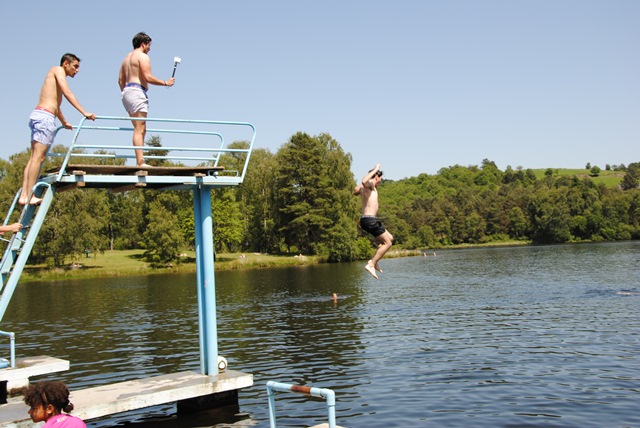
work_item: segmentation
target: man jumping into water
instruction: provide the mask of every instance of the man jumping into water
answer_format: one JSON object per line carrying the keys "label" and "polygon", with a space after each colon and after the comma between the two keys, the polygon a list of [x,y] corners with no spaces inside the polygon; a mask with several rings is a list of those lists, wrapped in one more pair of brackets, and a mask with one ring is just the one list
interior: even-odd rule
{"label": "man jumping into water", "polygon": [[374,169],[370,170],[363,178],[361,184],[355,187],[354,191],[354,195],[361,195],[362,201],[362,215],[360,221],[362,229],[372,234],[379,244],[375,254],[371,260],[369,260],[365,268],[374,278],[378,279],[376,271],[383,273],[378,262],[386,253],[391,247],[393,243],[393,237],[382,225],[381,221],[376,218],[378,207],[378,196],[377,187],[382,181],[382,171],[380,171],[380,164],[377,164]]}
{"label": "man jumping into water", "polygon": [[73,54],[67,53],[62,56],[59,66],[54,66],[48,71],[41,89],[38,105],[31,114],[29,120],[29,125],[31,129],[31,153],[30,158],[25,168],[22,189],[19,199],[19,204],[24,205],[28,204],[33,205],[39,204],[42,200],[32,195],[32,189],[38,177],[41,165],[44,160],[49,147],[53,144],[56,129],[55,118],[57,117],[66,129],[72,129],[72,125],[66,120],[60,108],[63,96],[85,117],[91,120],[95,120],[95,114],[86,112],[77,100],[66,81],[66,77],[75,77],[79,70],[80,59]]}
{"label": "man jumping into water", "polygon": [[[148,101],[147,92],[149,84],[172,87],[176,81],[173,77],[166,80],[162,80],[154,76],[151,72],[151,64],[148,54],[151,48],[152,38],[142,31],[134,36],[132,43],[134,49],[126,56],[121,65],[118,80],[123,105],[131,118],[146,118],[148,111]],[[134,128],[133,137],[133,147],[143,147],[146,133],[146,120],[131,120]],[[137,166],[148,167],[144,160],[143,150],[135,150]]]}

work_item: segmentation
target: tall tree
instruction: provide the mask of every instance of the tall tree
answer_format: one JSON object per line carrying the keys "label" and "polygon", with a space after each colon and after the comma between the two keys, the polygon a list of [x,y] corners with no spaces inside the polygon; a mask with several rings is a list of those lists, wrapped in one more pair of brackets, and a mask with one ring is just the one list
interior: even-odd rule
{"label": "tall tree", "polygon": [[263,252],[274,252],[278,250],[279,237],[276,227],[277,212],[274,201],[275,177],[274,173],[276,164],[275,156],[266,149],[255,149],[252,153],[248,170],[243,183],[239,186],[238,190],[245,222],[244,243],[247,250]]}
{"label": "tall tree", "polygon": [[213,190],[212,205],[212,215],[214,234],[215,251],[237,251],[242,241],[244,228],[243,227],[242,214],[240,208],[240,204],[235,197],[235,189],[231,189],[227,187]]}
{"label": "tall tree", "polygon": [[640,163],[636,162],[637,163],[630,163],[627,168],[626,172],[624,176],[620,187],[624,190],[637,189],[640,184]]}
{"label": "tall tree", "polygon": [[143,213],[143,205],[145,202],[143,192],[139,191],[130,191],[130,192],[111,194],[107,195],[109,203],[109,219],[107,227],[107,233],[109,241],[109,248],[112,250],[143,248],[142,230],[144,231],[146,223]]}
{"label": "tall tree", "polygon": [[[314,254],[330,245],[334,236],[343,234],[342,228],[351,228],[351,234],[344,230],[344,236],[351,236],[355,246],[355,218],[357,214],[357,203],[351,194],[354,183],[350,169],[351,163],[351,156],[343,152],[339,144],[329,134],[322,134],[315,137],[299,132],[280,148],[276,156],[277,164],[275,172],[276,202],[280,214],[277,223],[288,249],[294,247],[300,252]],[[343,258],[333,253],[324,255],[332,259]],[[351,224],[343,219],[344,215],[354,220]]]}
{"label": "tall tree", "polygon": [[175,213],[179,211],[180,199],[176,192],[158,192],[156,197],[150,202],[148,212],[146,216],[147,226],[143,234],[143,238],[146,246],[145,257],[154,265],[160,266],[175,261],[179,261],[179,255],[185,247],[185,242],[184,235],[181,229],[179,218]]}
{"label": "tall tree", "polygon": [[[152,166],[168,166],[168,161],[161,158],[167,156],[170,150],[162,149],[154,149],[157,148],[161,148],[162,144],[161,137],[157,135],[152,135],[146,140],[145,145],[148,146],[153,147],[153,150],[147,150],[143,152],[148,164]],[[154,157],[161,157],[159,158],[152,158]]]}

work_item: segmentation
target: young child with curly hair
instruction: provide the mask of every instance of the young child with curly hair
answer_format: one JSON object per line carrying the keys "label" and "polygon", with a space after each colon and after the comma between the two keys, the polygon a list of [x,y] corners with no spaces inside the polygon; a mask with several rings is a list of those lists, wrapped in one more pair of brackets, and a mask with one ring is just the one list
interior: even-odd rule
{"label": "young child with curly hair", "polygon": [[24,393],[24,401],[30,408],[28,412],[31,418],[34,423],[46,421],[42,428],[86,428],[85,424],[80,418],[67,414],[75,408],[69,400],[69,391],[66,385],[60,381],[47,381],[30,385]]}

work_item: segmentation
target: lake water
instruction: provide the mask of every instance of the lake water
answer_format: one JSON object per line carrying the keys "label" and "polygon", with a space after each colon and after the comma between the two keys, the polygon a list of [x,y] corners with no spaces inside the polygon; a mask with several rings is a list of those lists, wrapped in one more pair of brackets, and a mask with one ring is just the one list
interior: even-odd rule
{"label": "lake water", "polygon": [[[241,391],[239,409],[229,412],[206,412],[190,417],[175,417],[175,406],[161,406],[89,423],[90,427],[128,426],[177,428],[247,426],[269,427],[265,383],[270,380],[334,389],[337,398],[336,413],[338,425],[353,427],[640,427],[640,242],[437,251],[437,256],[384,259],[379,282],[363,270],[363,262],[302,267],[216,273],[219,350],[228,360],[230,369],[254,374],[254,386]],[[17,355],[48,355],[71,360],[71,370],[58,376],[73,389],[183,370],[199,370],[199,359],[195,275],[170,275],[19,284],[0,328],[17,333]],[[277,426],[300,427],[327,422],[325,401],[291,394],[276,394]],[[330,297],[334,292],[340,296],[336,304]],[[1,354],[9,354],[3,340]]]}

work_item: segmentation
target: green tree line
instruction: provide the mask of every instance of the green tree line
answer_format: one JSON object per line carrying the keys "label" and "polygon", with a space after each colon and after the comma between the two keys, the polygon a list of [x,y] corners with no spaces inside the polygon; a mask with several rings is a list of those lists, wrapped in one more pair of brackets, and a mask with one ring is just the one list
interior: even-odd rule
{"label": "green tree line", "polygon": [[[432,175],[425,174],[397,181],[385,180],[380,187],[380,216],[394,236],[396,247],[406,249],[439,248],[457,244],[480,244],[497,241],[522,240],[538,243],[640,239],[640,163],[629,163],[621,186],[614,188],[594,184],[589,178],[547,175],[539,180],[531,170],[506,168],[503,172],[491,161],[485,159],[479,166],[449,166]],[[304,253],[331,262],[348,261],[370,258],[373,241],[359,229],[360,200],[351,193],[356,183],[351,170],[352,158],[329,133],[312,136],[299,131],[274,153],[266,149],[254,149],[243,185],[212,190],[212,211],[216,252]],[[180,261],[180,254],[194,245],[193,203],[191,191],[170,191],[138,190],[112,194],[103,189],[79,189],[57,193],[31,255],[30,262],[62,266],[90,251],[94,253],[122,249],[143,249],[146,260],[158,265]],[[22,174],[30,152],[26,151],[11,156],[9,161],[0,160],[0,203],[6,212],[22,182]],[[234,152],[224,155],[219,164],[230,170],[241,170],[246,154]],[[60,158],[47,158],[45,170],[60,164]],[[146,144],[161,148],[160,137],[152,136]],[[248,142],[231,143],[230,148],[247,148]],[[155,160],[155,165],[177,165],[164,160]],[[93,163],[115,162],[98,157]],[[57,145],[52,150],[62,152],[66,149]]]}

